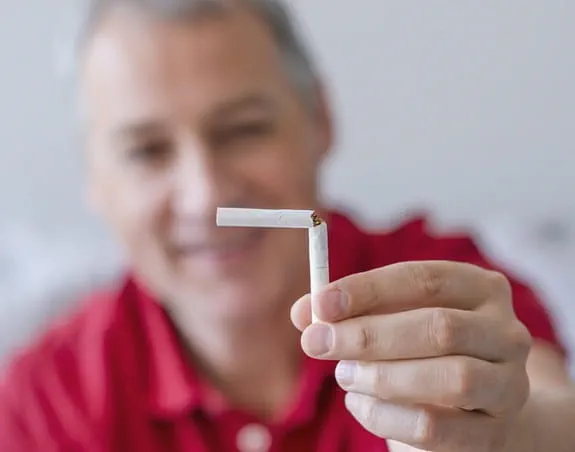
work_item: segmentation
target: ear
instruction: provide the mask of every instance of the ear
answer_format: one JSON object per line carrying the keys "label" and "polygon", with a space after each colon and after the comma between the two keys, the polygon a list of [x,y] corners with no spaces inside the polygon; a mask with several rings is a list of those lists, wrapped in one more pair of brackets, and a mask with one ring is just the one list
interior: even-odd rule
{"label": "ear", "polygon": [[314,113],[318,126],[319,134],[318,138],[319,158],[322,159],[326,158],[329,154],[334,144],[335,138],[335,133],[333,113],[326,87],[321,81],[317,81],[316,84],[317,102],[316,109]]}

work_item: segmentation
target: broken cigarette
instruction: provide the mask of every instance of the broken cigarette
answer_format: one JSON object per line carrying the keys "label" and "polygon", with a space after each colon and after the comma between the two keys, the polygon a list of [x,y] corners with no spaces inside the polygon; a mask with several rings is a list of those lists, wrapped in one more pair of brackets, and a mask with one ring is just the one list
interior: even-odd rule
{"label": "broken cigarette", "polygon": [[[223,227],[253,227],[276,228],[299,228],[308,229],[309,244],[310,288],[312,300],[322,288],[329,283],[328,237],[327,224],[314,210],[284,210],[236,208],[217,208],[216,225]],[[312,322],[316,322],[317,318],[312,310]]]}

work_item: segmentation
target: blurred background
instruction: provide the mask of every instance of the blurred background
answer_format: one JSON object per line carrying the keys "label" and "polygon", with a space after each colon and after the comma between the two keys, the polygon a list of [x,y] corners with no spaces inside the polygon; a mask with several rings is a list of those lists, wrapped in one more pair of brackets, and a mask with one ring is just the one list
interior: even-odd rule
{"label": "blurred background", "polygon": [[[488,255],[529,279],[547,298],[564,337],[575,353],[575,176],[575,2],[567,0],[449,1],[350,1],[302,0],[292,2],[331,90],[338,120],[338,147],[324,174],[325,197],[336,205],[350,206],[366,226],[384,226],[413,209],[425,208],[433,213],[439,226],[463,225],[471,229]],[[3,60],[0,76],[0,327],[0,359],[54,315],[69,306],[79,294],[111,278],[121,265],[121,256],[108,234],[83,206],[81,142],[74,116],[72,63],[70,53],[79,2],[27,2],[5,0],[0,8],[0,50]]]}

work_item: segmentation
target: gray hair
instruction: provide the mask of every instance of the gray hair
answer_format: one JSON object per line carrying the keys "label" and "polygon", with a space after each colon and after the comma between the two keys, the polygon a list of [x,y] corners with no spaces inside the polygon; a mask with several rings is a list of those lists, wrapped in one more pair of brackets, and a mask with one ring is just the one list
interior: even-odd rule
{"label": "gray hair", "polygon": [[[261,18],[268,27],[280,52],[286,73],[305,104],[311,108],[315,108],[317,104],[317,72],[315,64],[301,35],[297,24],[287,5],[281,0],[242,0],[255,14]],[[75,52],[79,53],[90,39],[96,28],[106,15],[119,6],[124,6],[140,9],[161,19],[172,20],[179,20],[214,14],[224,13],[233,3],[229,0],[91,0],[81,26]]]}

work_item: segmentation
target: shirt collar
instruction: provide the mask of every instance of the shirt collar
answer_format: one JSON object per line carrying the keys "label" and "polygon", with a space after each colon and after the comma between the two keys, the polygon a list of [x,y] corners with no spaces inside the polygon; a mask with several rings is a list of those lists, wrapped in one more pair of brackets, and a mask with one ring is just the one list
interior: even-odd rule
{"label": "shirt collar", "polygon": [[127,294],[133,303],[143,333],[138,339],[144,343],[134,344],[136,349],[143,348],[144,365],[142,370],[145,374],[148,407],[152,416],[162,418],[176,417],[193,411],[199,407],[200,398],[198,389],[197,378],[190,365],[179,339],[178,334],[170,318],[159,302],[158,303],[135,277],[129,276],[127,286]]}
{"label": "shirt collar", "polygon": [[[153,417],[166,420],[184,416],[196,411],[202,411],[214,414],[224,411],[228,408],[224,399],[208,384],[200,379],[187,357],[171,319],[163,308],[140,283],[130,276],[124,293],[134,302],[143,332],[144,344],[134,344],[138,347],[145,347],[144,354],[146,364],[142,371],[146,373],[147,389],[147,402],[150,413]],[[286,415],[290,422],[303,422],[314,416],[317,398],[323,385],[329,378],[333,379],[335,363],[331,361],[322,361],[305,357],[297,393],[294,399],[294,405]]]}

